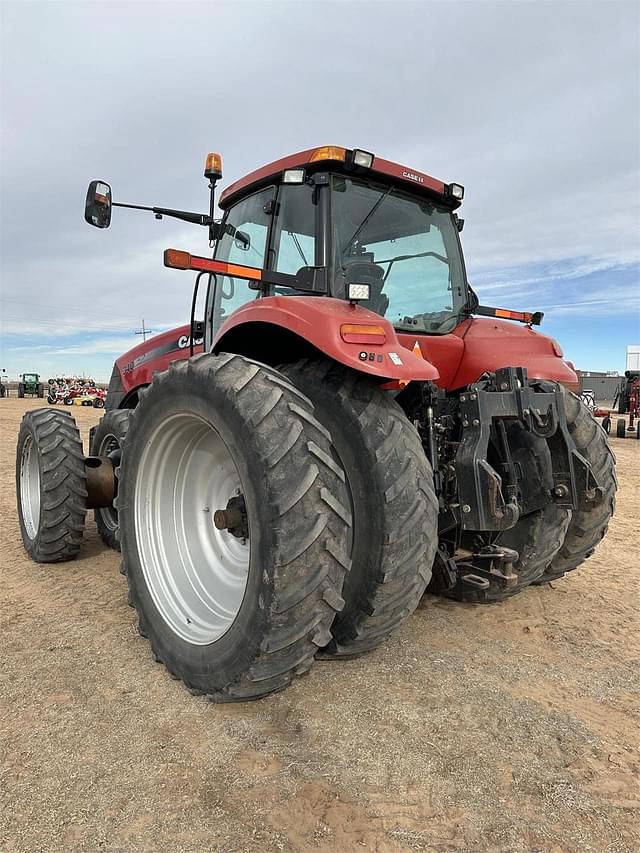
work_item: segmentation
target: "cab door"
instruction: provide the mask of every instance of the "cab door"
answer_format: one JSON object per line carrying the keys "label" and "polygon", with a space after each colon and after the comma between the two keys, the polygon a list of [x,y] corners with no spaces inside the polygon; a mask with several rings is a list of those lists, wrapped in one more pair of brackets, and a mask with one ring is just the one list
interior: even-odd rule
{"label": "cab door", "polygon": [[[276,191],[276,186],[270,186],[243,199],[227,210],[221,225],[221,235],[217,241],[214,254],[216,260],[252,267],[266,268],[268,259],[267,249]],[[233,277],[213,274],[210,278],[207,295],[205,317],[205,352],[210,350],[219,327],[234,311],[246,303],[259,297],[260,293],[250,287],[250,281]]]}

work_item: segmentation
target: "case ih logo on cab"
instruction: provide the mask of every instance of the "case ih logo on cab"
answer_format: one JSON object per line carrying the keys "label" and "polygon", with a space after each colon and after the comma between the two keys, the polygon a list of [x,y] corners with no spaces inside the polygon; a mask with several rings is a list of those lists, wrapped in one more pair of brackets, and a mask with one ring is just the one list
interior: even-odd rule
{"label": "case ih logo on cab", "polygon": [[402,174],[403,177],[420,183],[424,183],[424,179],[423,177],[407,171],[403,171]]}

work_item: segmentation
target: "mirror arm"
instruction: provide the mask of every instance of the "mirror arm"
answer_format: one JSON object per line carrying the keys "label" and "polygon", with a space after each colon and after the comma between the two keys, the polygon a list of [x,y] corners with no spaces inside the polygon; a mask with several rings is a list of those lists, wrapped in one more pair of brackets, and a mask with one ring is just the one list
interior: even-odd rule
{"label": "mirror arm", "polygon": [[112,206],[153,212],[158,219],[164,216],[168,216],[192,223],[205,226],[209,226],[213,224],[209,215],[158,207],[152,207],[121,203],[112,202]]}

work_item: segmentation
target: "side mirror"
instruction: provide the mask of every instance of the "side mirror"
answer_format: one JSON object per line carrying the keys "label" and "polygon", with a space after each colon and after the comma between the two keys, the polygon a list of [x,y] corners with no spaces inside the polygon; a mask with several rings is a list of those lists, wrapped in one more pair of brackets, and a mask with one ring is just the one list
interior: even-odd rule
{"label": "side mirror", "polygon": [[110,225],[112,205],[112,197],[110,185],[100,180],[90,182],[87,193],[85,207],[85,221],[89,224],[99,228],[106,228]]}
{"label": "side mirror", "polygon": [[248,251],[250,249],[251,245],[250,235],[247,233],[240,230],[236,230],[234,236],[234,240],[236,248],[244,251]]}

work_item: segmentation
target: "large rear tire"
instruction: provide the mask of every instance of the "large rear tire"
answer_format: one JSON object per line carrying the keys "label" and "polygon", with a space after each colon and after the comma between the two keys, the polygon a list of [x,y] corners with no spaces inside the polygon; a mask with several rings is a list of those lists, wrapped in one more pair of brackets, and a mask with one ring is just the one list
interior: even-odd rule
{"label": "large rear tire", "polygon": [[[128,409],[111,410],[103,416],[96,427],[92,428],[90,435],[91,456],[111,456],[116,461],[118,457],[124,440],[127,433],[132,410]],[[99,535],[106,546],[120,552],[118,517],[117,509],[113,506],[99,508],[94,511],[95,520]]]}
{"label": "large rear tire", "polygon": [[317,418],[330,431],[337,456],[347,475],[353,514],[352,567],[343,588],[344,610],[337,614],[332,627],[333,638],[324,653],[348,658],[375,648],[415,610],[430,579],[437,543],[438,505],[433,482],[433,473],[417,432],[397,403],[368,378],[329,361],[306,360],[280,368],[296,386],[312,400]]}
{"label": "large rear tire", "polygon": [[87,504],[86,473],[82,443],[74,418],[65,411],[46,409],[34,409],[23,416],[18,439],[16,465],[16,486],[19,520],[24,547],[32,560],[41,563],[61,562],[75,558],[81,547]]}
{"label": "large rear tire", "polygon": [[[453,588],[447,589],[441,577],[435,577],[428,591],[439,593],[459,601],[474,603],[490,603],[506,599],[518,593],[542,576],[561,547],[571,519],[571,512],[552,502],[541,508],[521,517],[513,527],[491,538],[491,542],[518,551],[519,557],[513,568],[518,580],[511,586],[505,587],[492,580],[487,588],[482,589],[459,580]],[[551,455],[546,441],[531,434],[520,424],[514,423],[507,431],[513,461],[523,473],[522,488],[535,493],[540,491],[550,493],[553,486]]]}
{"label": "large rear tire", "polygon": [[25,397],[25,387],[23,383],[19,383],[18,388],[18,398],[22,398],[21,399]]}
{"label": "large rear tire", "polygon": [[540,584],[558,579],[568,572],[574,570],[590,556],[607,531],[608,524],[615,510],[615,497],[617,486],[614,457],[605,434],[588,410],[574,394],[561,387],[560,391],[564,396],[566,414],[568,427],[577,449],[591,465],[594,475],[604,491],[604,497],[600,505],[586,509],[574,510],[562,546],[546,571],[535,583]]}
{"label": "large rear tire", "polygon": [[[347,548],[351,520],[343,470],[332,460],[330,434],[316,421],[311,404],[279,372],[236,355],[201,355],[177,363],[155,377],[133,412],[122,451],[117,502],[124,568],[131,602],[138,612],[140,633],[149,638],[155,657],[195,693],[206,694],[213,701],[245,701],[287,687],[293,676],[311,668],[316,652],[330,641],[330,626],[343,601],[340,594],[349,563]],[[217,528],[226,518],[227,529]]]}

